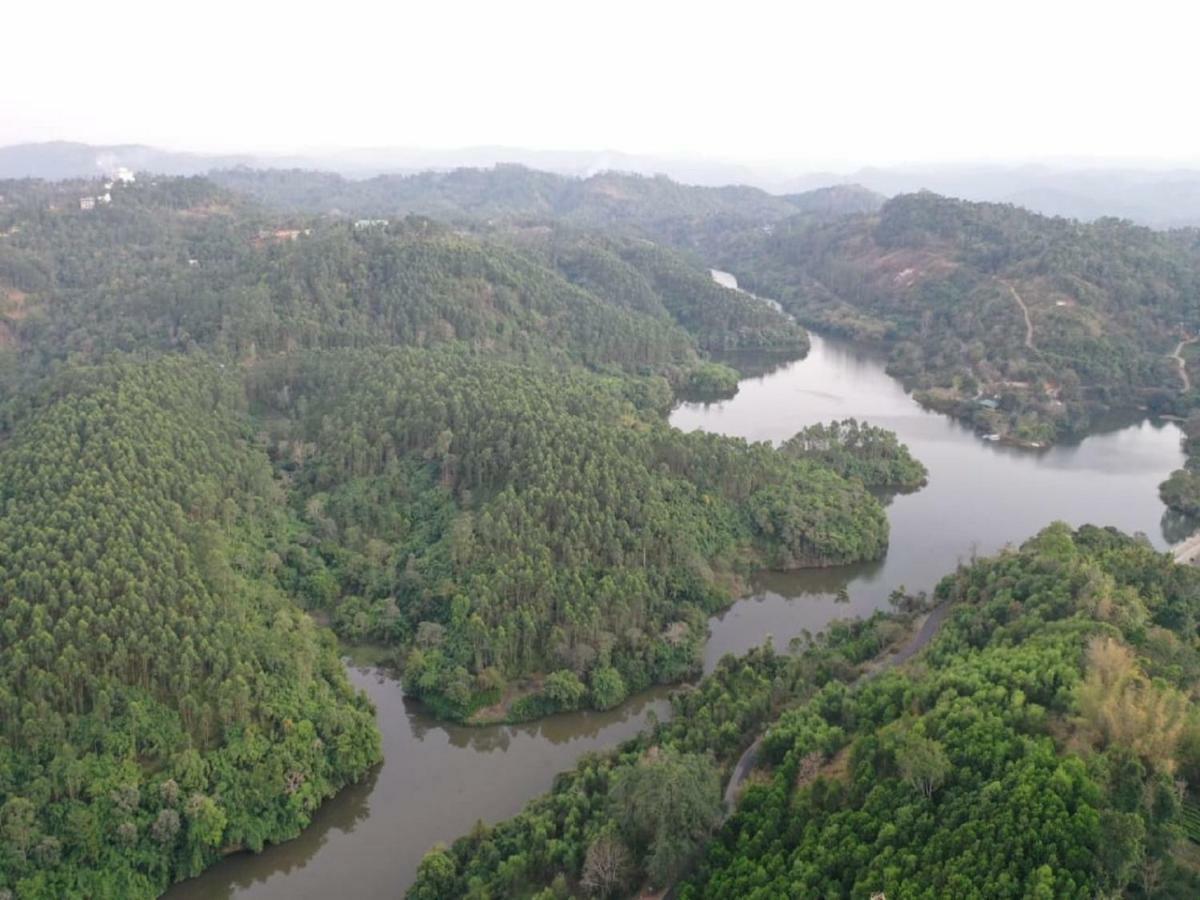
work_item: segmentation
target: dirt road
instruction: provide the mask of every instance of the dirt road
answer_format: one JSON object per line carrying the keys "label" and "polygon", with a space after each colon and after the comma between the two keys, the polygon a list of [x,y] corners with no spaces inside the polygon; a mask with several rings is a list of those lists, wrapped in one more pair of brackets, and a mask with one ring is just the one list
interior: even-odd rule
{"label": "dirt road", "polygon": [[1181,340],[1177,345],[1170,356],[1177,364],[1180,378],[1185,392],[1190,391],[1191,387],[1191,383],[1189,375],[1187,371],[1187,365],[1182,353],[1184,347],[1197,342],[1200,338],[1194,337],[1189,339]]}
{"label": "dirt road", "polygon": [[1028,308],[1025,303],[1011,283],[1000,278],[1000,281],[1007,289],[1020,308],[1025,322],[1025,332],[1024,343],[1027,348],[1031,350],[1036,350],[1034,343],[1034,330]]}
{"label": "dirt road", "polygon": [[[874,661],[854,683],[859,684],[905,662],[926,646],[938,632],[951,608],[950,603],[943,603],[928,613],[914,635],[898,650]],[[724,795],[727,819],[735,810],[737,790],[756,766],[760,754],[762,739],[761,735],[743,753],[735,765]]]}

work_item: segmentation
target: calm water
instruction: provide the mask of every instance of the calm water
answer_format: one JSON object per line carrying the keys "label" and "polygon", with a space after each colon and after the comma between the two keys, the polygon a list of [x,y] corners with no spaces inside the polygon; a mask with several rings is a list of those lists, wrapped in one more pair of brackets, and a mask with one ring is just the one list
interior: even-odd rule
{"label": "calm water", "polygon": [[[969,428],[920,407],[886,371],[879,356],[853,345],[813,334],[811,351],[804,360],[787,362],[762,356],[733,361],[760,375],[743,380],[734,399],[710,404],[684,404],[673,413],[671,423],[684,430],[700,429],[778,444],[809,424],[852,416],[894,430],[929,471],[928,486],[913,494],[895,497],[887,508],[892,534],[884,560],[840,569],[789,573],[764,573],[754,581],[752,594],[712,620],[705,665],[710,666],[726,652],[742,653],[771,633],[780,648],[804,630],[819,631],[833,618],[867,614],[884,605],[892,589],[929,590],[959,563],[1021,542],[1052,521],[1113,525],[1129,533],[1141,532],[1162,550],[1184,535],[1164,533],[1164,507],[1158,498],[1157,485],[1184,462],[1180,431],[1175,424],[1148,420],[1100,431],[1077,443],[1035,452],[984,441]],[[850,603],[834,603],[834,595],[845,586]],[[731,275],[713,273],[723,285],[737,287]]]}
{"label": "calm water", "polygon": [[176,885],[166,896],[182,900],[238,897],[289,900],[304,898],[400,898],[415,876],[422,855],[438,840],[448,843],[470,830],[477,820],[493,822],[516,814],[527,800],[549,789],[556,774],[570,768],[583,753],[611,746],[635,735],[644,726],[651,711],[663,718],[669,711],[665,688],[643,694],[616,710],[559,715],[529,725],[470,728],[435,723],[416,703],[403,697],[399,681],[383,668],[350,664],[350,681],[368,693],[376,705],[386,761],[365,782],[345,789],[319,809],[311,826],[296,840],[267,848],[261,855],[233,855],[195,879]]}
{"label": "calm water", "polygon": [[[686,404],[672,414],[673,425],[777,442],[812,423],[853,416],[896,431],[931,472],[928,486],[917,493],[895,498],[888,507],[892,540],[885,560],[841,569],[759,576],[751,594],[711,621],[706,670],[725,652],[743,652],[772,634],[778,647],[805,630],[817,632],[835,618],[865,614],[884,605],[892,588],[929,589],[959,562],[1023,540],[1054,519],[1115,525],[1126,531],[1145,533],[1158,547],[1166,546],[1156,485],[1183,460],[1176,426],[1143,422],[1096,434],[1077,444],[1034,453],[985,442],[967,428],[919,408],[870,353],[813,335],[811,353],[802,362],[758,359],[745,369],[761,373],[742,382],[737,397],[717,404]],[[168,893],[171,898],[369,898],[402,896],[427,848],[467,832],[477,820],[494,821],[516,813],[525,801],[549,788],[556,773],[571,767],[582,753],[608,747],[638,732],[651,712],[666,715],[665,690],[643,695],[616,711],[557,716],[528,726],[471,729],[437,724],[403,696],[398,681],[376,666],[350,666],[350,677],[374,699],[384,740],[385,763],[366,783],[351,787],[324,805],[302,837],[254,856],[238,855]],[[843,586],[851,595],[848,604],[833,599]]]}

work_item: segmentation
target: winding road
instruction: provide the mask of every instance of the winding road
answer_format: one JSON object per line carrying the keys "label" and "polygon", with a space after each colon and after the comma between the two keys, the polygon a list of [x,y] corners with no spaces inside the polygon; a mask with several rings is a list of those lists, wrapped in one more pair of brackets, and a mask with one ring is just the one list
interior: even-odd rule
{"label": "winding road", "polygon": [[1002,284],[1007,288],[1013,298],[1020,308],[1024,318],[1026,332],[1025,333],[1024,344],[1030,350],[1036,351],[1034,343],[1034,330],[1028,308],[1024,301],[1011,283],[1003,279],[999,279]]}
{"label": "winding road", "polygon": [[[916,633],[898,650],[872,662],[854,683],[859,684],[907,661],[927,645],[938,632],[951,608],[951,603],[942,603],[927,614]],[[743,753],[735,765],[724,795],[724,801],[726,810],[725,819],[729,818],[736,808],[737,792],[758,762],[763,738],[761,734]]]}
{"label": "winding road", "polygon": [[1184,392],[1191,391],[1191,383],[1189,375],[1187,371],[1187,365],[1182,353],[1184,347],[1197,342],[1200,338],[1194,336],[1193,338],[1181,340],[1170,355],[1177,365]]}

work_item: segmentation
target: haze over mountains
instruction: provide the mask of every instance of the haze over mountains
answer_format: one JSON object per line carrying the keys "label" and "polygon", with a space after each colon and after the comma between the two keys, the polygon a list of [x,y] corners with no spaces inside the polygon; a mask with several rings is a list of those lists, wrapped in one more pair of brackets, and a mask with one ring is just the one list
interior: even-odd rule
{"label": "haze over mountains", "polygon": [[609,170],[664,175],[682,183],[708,186],[749,185],[777,194],[797,193],[835,184],[855,184],[886,196],[926,189],[969,200],[1011,203],[1042,213],[1089,221],[1104,216],[1115,216],[1160,229],[1200,225],[1200,170],[1142,165],[1067,163],[992,163],[871,167],[848,172],[805,172],[780,163],[758,164],[695,158],[671,158],[611,151],[559,151],[493,146],[440,150],[405,148],[369,148],[304,152],[284,155],[241,153],[215,154],[168,150],[140,144],[100,145],[59,141],[0,147],[0,178],[33,178],[55,179],[88,177],[120,167],[169,175],[193,175],[234,168],[311,170],[334,173],[349,179],[514,163],[561,175],[584,177]]}

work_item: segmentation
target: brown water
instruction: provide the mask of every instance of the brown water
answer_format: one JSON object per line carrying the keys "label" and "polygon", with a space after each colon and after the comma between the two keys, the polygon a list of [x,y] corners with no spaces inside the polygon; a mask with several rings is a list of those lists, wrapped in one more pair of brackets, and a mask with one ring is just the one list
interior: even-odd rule
{"label": "brown water", "polygon": [[[1128,532],[1144,532],[1158,547],[1166,546],[1156,485],[1183,462],[1177,426],[1146,421],[1104,431],[1075,444],[1034,453],[985,442],[968,428],[921,409],[883,369],[882,362],[867,351],[813,335],[811,353],[801,362],[762,358],[744,369],[763,373],[743,381],[737,397],[717,404],[685,404],[671,415],[674,425],[778,442],[811,423],[852,416],[895,430],[931,471],[928,487],[890,502],[891,543],[885,560],[839,569],[758,576],[751,595],[711,621],[706,670],[725,652],[743,652],[772,634],[779,648],[803,631],[818,632],[834,618],[866,614],[884,605],[892,588],[929,589],[959,562],[1023,540],[1054,519],[1115,525]],[[448,841],[468,831],[479,818],[490,822],[515,814],[524,802],[549,788],[556,773],[572,766],[582,753],[608,747],[638,732],[650,714],[666,715],[665,690],[643,695],[612,712],[560,715],[529,726],[466,728],[436,724],[415,704],[403,698],[399,682],[377,666],[350,665],[350,678],[371,696],[378,709],[386,762],[365,783],[346,789],[319,810],[311,827],[296,840],[257,854],[236,856],[168,892],[171,898],[374,898],[403,896],[425,851],[437,841]],[[834,600],[841,587],[849,591],[849,603]]]}
{"label": "brown water", "polygon": [[345,789],[318,810],[311,825],[296,840],[269,847],[260,855],[242,854],[230,857],[197,878],[174,886],[166,896],[179,900],[240,897],[258,900],[299,900],[303,898],[401,898],[414,877],[422,855],[437,841],[449,842],[470,830],[477,820],[493,822],[516,814],[527,800],[549,789],[556,774],[570,768],[583,753],[609,747],[635,735],[646,723],[651,712],[664,718],[669,712],[665,688],[642,694],[616,710],[558,715],[528,725],[473,728],[438,723],[402,693],[400,682],[384,667],[349,664],[350,681],[370,695],[377,708],[386,761],[363,782]]}
{"label": "brown water", "polygon": [[[761,574],[753,581],[751,594],[711,621],[705,662],[708,669],[726,652],[742,653],[771,633],[780,648],[803,631],[818,632],[834,618],[867,614],[885,605],[892,589],[928,590],[961,562],[1022,542],[1053,520],[1114,526],[1129,533],[1144,533],[1161,550],[1184,535],[1173,531],[1156,486],[1184,461],[1179,427],[1172,423],[1146,420],[1104,430],[1075,443],[1034,452],[985,441],[966,426],[921,408],[885,370],[878,357],[861,348],[813,334],[811,351],[804,360],[778,364],[765,375],[743,380],[736,397],[719,403],[681,405],[670,418],[673,425],[779,443],[809,424],[852,416],[895,431],[929,470],[929,484],[916,493],[894,497],[888,506],[891,540],[884,560],[836,569]],[[849,603],[834,602],[842,587],[849,592]],[[748,369],[771,369],[758,359]]]}

